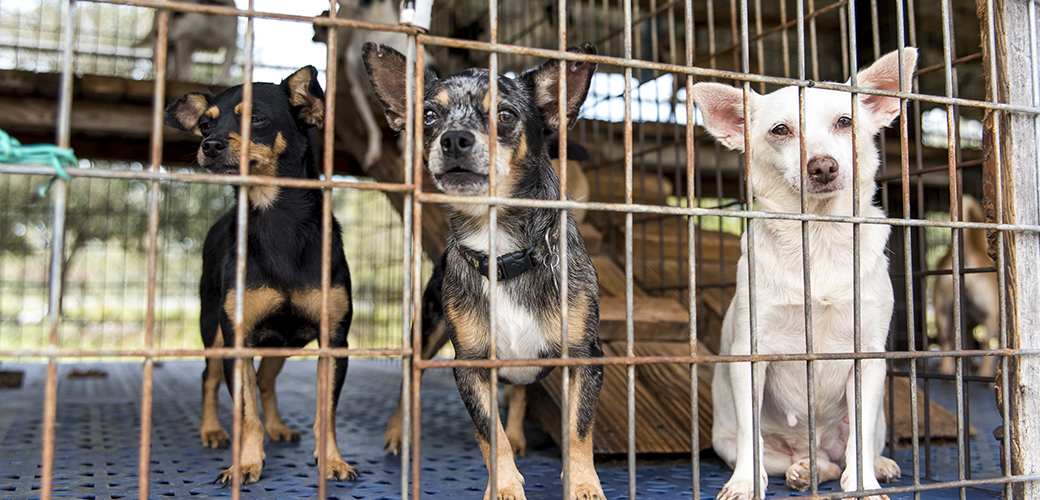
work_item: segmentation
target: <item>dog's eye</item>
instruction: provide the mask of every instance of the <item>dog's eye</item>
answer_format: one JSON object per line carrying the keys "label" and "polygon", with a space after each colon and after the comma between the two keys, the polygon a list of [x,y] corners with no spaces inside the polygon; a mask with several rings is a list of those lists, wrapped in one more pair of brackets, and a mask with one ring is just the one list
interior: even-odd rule
{"label": "dog's eye", "polygon": [[213,124],[207,121],[208,122],[203,122],[198,124],[199,131],[202,135],[207,136],[212,132],[213,128]]}
{"label": "dog's eye", "polygon": [[500,122],[506,125],[510,125],[514,123],[517,117],[516,114],[508,110],[500,110],[498,114],[498,118]]}
{"label": "dog's eye", "polygon": [[269,121],[265,116],[257,114],[253,114],[251,118],[251,122],[253,126],[264,125]]}
{"label": "dog's eye", "polygon": [[784,124],[778,124],[770,131],[773,135],[780,136],[785,136],[791,133],[790,129]]}
{"label": "dog's eye", "polygon": [[841,116],[837,121],[837,128],[846,128],[851,127],[853,123],[851,118],[847,116]]}
{"label": "dog's eye", "polygon": [[438,114],[432,110],[426,110],[424,114],[424,126],[430,126],[437,122],[438,118]]}

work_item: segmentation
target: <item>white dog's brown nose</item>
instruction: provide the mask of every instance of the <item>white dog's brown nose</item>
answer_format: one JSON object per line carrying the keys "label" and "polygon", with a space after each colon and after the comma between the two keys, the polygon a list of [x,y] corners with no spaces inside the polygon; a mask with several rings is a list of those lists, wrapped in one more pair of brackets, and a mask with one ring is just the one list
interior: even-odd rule
{"label": "white dog's brown nose", "polygon": [[836,178],[839,167],[837,162],[832,156],[820,156],[810,159],[807,165],[807,170],[809,177],[821,185],[826,185]]}

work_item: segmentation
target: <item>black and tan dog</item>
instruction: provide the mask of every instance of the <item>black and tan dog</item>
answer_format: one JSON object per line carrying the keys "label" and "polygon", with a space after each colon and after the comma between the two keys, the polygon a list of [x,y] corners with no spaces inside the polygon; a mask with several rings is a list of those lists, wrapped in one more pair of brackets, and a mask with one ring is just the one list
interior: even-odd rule
{"label": "black and tan dog", "polygon": [[[322,305],[321,277],[322,195],[318,190],[266,186],[249,188],[248,240],[242,326],[245,347],[302,347],[318,337]],[[309,66],[298,70],[279,84],[254,83],[248,170],[253,175],[317,179],[309,133],[324,122],[324,97],[315,68]],[[215,96],[205,93],[188,93],[165,110],[165,124],[200,135],[202,141],[197,153],[198,164],[217,174],[238,174],[242,143],[241,130],[242,88],[236,85]],[[211,228],[204,244],[201,286],[201,333],[205,346],[233,346],[233,324],[236,296],[236,207],[232,209]],[[245,484],[259,480],[264,461],[264,429],[273,440],[299,441],[299,433],[288,428],[278,415],[274,382],[285,358],[266,357],[255,372],[251,359],[243,363],[244,407],[241,464]],[[339,225],[333,218],[331,238],[331,288],[329,292],[329,346],[345,348],[352,316],[351,285]],[[204,446],[227,446],[229,437],[217,419],[217,397],[221,379],[233,380],[234,361],[209,358],[203,377],[203,420],[200,432]],[[347,358],[337,358],[329,364],[330,392],[320,396],[328,399],[326,459],[328,479],[356,479],[356,470],[343,460],[336,444],[334,414],[347,369]],[[265,421],[261,426],[256,394],[259,386]],[[218,481],[226,485],[231,481],[231,468],[220,473]],[[316,417],[313,431],[318,439],[320,419]]]}
{"label": "black and tan dog", "polygon": [[[440,80],[427,73],[424,91],[424,159],[438,189],[452,195],[488,195],[490,164],[496,165],[498,196],[550,200],[559,199],[560,188],[547,151],[547,137],[561,126],[573,125],[587,93],[596,65],[585,62],[567,62],[566,117],[559,116],[559,61],[550,61],[515,78],[498,77],[497,154],[492,160],[489,150],[489,72],[483,69],[469,69]],[[568,291],[568,353],[570,357],[600,357],[597,275],[572,217],[567,214],[567,233],[559,236],[559,210],[522,207],[499,207],[496,240],[498,279],[496,295],[497,355],[504,360],[559,357],[562,346],[558,256],[561,236],[567,239]],[[489,212],[487,206],[457,203],[444,206],[451,222],[443,289],[444,312],[457,359],[481,359],[489,357],[490,339],[488,260],[489,236]],[[570,483],[572,491],[563,493],[566,499],[604,499],[592,456],[593,415],[602,383],[602,366],[579,366],[571,369],[569,412]],[[488,465],[494,459],[498,469],[497,500],[524,499],[523,482],[501,423],[490,419],[490,369],[456,368],[454,373],[461,396],[476,424],[477,438]],[[383,104],[390,126],[399,132],[405,128],[406,59],[390,47],[365,44],[362,55],[377,96]],[[499,380],[513,385],[531,384],[548,374],[550,367],[508,367],[498,369]],[[570,51],[594,55],[595,46],[587,44]],[[496,432],[497,456],[490,456],[489,438]]]}

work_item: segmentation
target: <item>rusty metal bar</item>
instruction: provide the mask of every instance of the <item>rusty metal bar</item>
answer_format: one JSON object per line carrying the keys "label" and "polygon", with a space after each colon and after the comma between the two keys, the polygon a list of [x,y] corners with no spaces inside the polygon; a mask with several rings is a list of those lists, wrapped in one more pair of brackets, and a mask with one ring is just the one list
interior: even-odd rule
{"label": "rusty metal bar", "polygon": [[[691,480],[692,498],[700,498],[700,459],[699,373],[697,364],[690,364],[691,464]],[[687,240],[689,244],[687,249],[688,283],[688,312],[690,319],[690,342],[689,352],[691,356],[698,354],[697,317],[697,263],[694,248],[695,242],[699,241],[694,217],[687,217]],[[691,125],[695,122],[695,110],[694,101],[688,93],[685,101],[687,126],[685,127],[686,157],[687,207],[695,206],[695,199],[697,176],[696,161],[696,127]],[[694,13],[692,0],[684,0],[685,60],[688,65],[693,66],[695,59]],[[693,87],[695,79],[691,76],[686,76],[686,91]]]}
{"label": "rusty metal bar", "polygon": [[[489,338],[488,360],[497,360],[497,312],[498,287],[497,268],[497,243],[498,235],[497,206],[488,203],[489,220],[488,275]],[[493,197],[497,195],[497,162],[498,136],[497,124],[498,104],[498,53],[490,53],[489,58],[489,84],[488,93],[490,97],[488,106],[489,184],[488,194]],[[498,476],[498,446],[510,446],[509,443],[498,443],[498,429],[501,424],[500,410],[498,399],[498,374],[497,367],[491,366],[489,378],[490,418],[488,467],[489,471],[489,498],[497,498]],[[488,0],[489,9],[490,43],[498,42],[498,0]]]}
{"label": "rusty metal bar", "polygon": [[[198,173],[181,173],[154,171],[139,171],[76,167],[64,169],[72,177],[78,177],[123,180],[154,180],[172,182],[214,184],[237,186],[274,186],[313,189],[332,188],[364,191],[407,192],[414,188],[408,183],[389,183],[358,181],[340,181],[259,176],[250,176]],[[0,174],[41,175],[54,175],[55,171],[52,167],[40,165],[16,164],[0,164]]]}
{"label": "rusty metal bar", "polygon": [[[165,73],[167,56],[169,11],[163,9],[155,14],[159,16],[154,54],[155,58],[156,76],[153,83],[152,124],[150,150],[150,169],[154,172],[159,171],[162,158],[163,135],[162,122],[166,86]],[[156,286],[158,247],[160,184],[157,180],[152,180],[149,187],[147,269],[146,313],[144,339],[146,349],[152,349],[154,345]],[[139,499],[147,500],[149,495],[149,484],[153,397],[154,369],[154,359],[148,356],[144,361],[142,379],[141,414],[138,473],[139,479]]]}
{"label": "rusty metal bar", "polygon": [[434,203],[477,204],[483,205],[490,203],[503,206],[515,206],[557,208],[585,208],[589,210],[659,214],[666,215],[711,216],[734,218],[757,219],[800,220],[823,222],[837,222],[917,227],[974,228],[1026,232],[1040,232],[1040,225],[969,222],[937,221],[918,219],[905,220],[901,218],[871,217],[831,216],[774,212],[763,212],[751,210],[721,210],[708,208],[664,206],[591,202],[583,203],[540,200],[469,196],[456,196],[437,193],[422,193],[421,201]]}
{"label": "rusty metal bar", "polygon": [[[625,303],[626,333],[626,358],[634,357],[634,290],[633,267],[633,212],[625,212],[625,230],[624,234],[625,248]],[[632,71],[632,67],[624,67],[624,74],[624,156],[625,160],[624,171],[625,179],[624,184],[625,204],[631,206],[633,202],[633,162]],[[636,498],[637,484],[636,480],[635,389],[635,375],[634,366],[629,365],[626,372],[627,430],[628,498]],[[633,12],[633,0],[622,0],[624,15],[624,41],[623,54],[626,61],[632,60],[633,42],[632,26]]]}
{"label": "rusty metal bar", "polygon": [[174,12],[197,13],[237,17],[291,21],[328,27],[351,28],[373,31],[395,32],[411,35],[418,35],[418,30],[409,26],[394,24],[387,24],[359,21],[348,18],[343,18],[304,16],[260,11],[255,10],[251,3],[247,9],[240,9],[220,6],[212,4],[188,3],[176,1],[154,0],[86,0],[95,3],[102,3],[143,7],[147,7],[155,9],[167,9]]}
{"label": "rusty metal bar", "polygon": [[[423,127],[417,125],[423,115],[424,103],[418,91],[424,88],[425,72],[420,69],[425,67],[423,43],[423,35],[415,37],[414,49],[409,45],[409,50],[415,50],[415,64],[410,67],[412,78],[406,78],[407,89],[406,103],[410,116],[406,114],[406,157],[410,162],[405,162],[406,180],[415,187],[412,192],[406,194],[406,206],[410,206],[412,211],[411,237],[413,242],[411,249],[412,257],[411,299],[412,303],[412,353],[402,369],[410,368],[410,399],[411,411],[403,416],[412,420],[404,420],[403,425],[410,424],[411,431],[403,436],[402,449],[402,471],[406,468],[407,459],[412,458],[412,497],[417,500],[421,498],[421,385],[422,369],[415,364],[416,356],[421,360],[422,344],[421,322],[416,322],[414,318],[421,318],[422,233],[423,205],[419,200],[422,190],[423,166]],[[402,500],[407,500],[407,477],[402,476]],[[404,447],[410,443],[406,439],[411,439],[411,457],[404,453]]]}
{"label": "rusty metal bar", "polygon": [[[48,302],[49,330],[48,345],[54,350],[60,345],[58,332],[61,325],[61,312],[63,292],[64,246],[65,219],[67,203],[68,182],[58,177],[49,190],[52,201],[52,232]],[[70,0],[63,0],[61,12],[63,57],[61,89],[59,96],[59,112],[56,125],[56,141],[59,147],[69,147],[71,131],[70,120],[72,98],[74,17],[75,4]],[[57,410],[57,358],[49,357],[44,399],[41,469],[41,498],[49,500],[53,493],[53,482],[55,447],[55,426]]]}

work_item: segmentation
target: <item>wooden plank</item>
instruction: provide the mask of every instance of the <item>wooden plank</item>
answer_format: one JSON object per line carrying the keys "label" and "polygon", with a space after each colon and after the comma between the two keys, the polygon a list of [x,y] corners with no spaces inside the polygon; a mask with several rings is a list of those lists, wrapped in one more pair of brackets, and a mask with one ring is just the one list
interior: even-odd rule
{"label": "wooden plank", "polygon": [[[633,177],[632,187],[633,193],[633,201],[637,203],[659,204],[662,200],[665,201],[674,192],[672,182],[666,178],[658,179],[654,173],[642,176],[636,171]],[[594,170],[586,174],[590,184],[590,200],[594,201],[623,203],[625,199],[625,183],[623,174],[612,178],[609,172],[605,172],[601,170]]]}
{"label": "wooden plank", "polygon": [[[893,434],[896,442],[910,442],[912,438],[911,401],[911,395],[909,379],[904,377],[893,377],[891,386],[893,390],[893,398],[884,397],[886,417],[893,424]],[[956,416],[953,412],[940,405],[933,400],[930,404],[929,413],[931,438],[956,440],[958,427]],[[926,426],[924,394],[919,385],[917,397],[918,405],[918,435],[924,438]],[[968,430],[968,435],[973,437],[979,434],[978,428],[971,426]],[[894,399],[894,414],[889,403],[889,399]],[[886,381],[886,392],[890,386]]]}
{"label": "wooden plank", "polygon": [[[636,415],[636,453],[689,453],[691,449],[690,431],[691,427],[689,389],[690,372],[688,366],[670,365],[649,365],[637,367],[635,395]],[[606,366],[604,373],[604,383],[597,408],[593,440],[596,454],[625,454],[628,448],[627,415],[627,383],[626,366]],[[561,370],[557,369],[529,390],[529,404],[549,434],[559,443],[560,435]],[[698,398],[699,404],[698,437],[701,450],[710,447],[710,400],[711,366],[703,365],[698,368]],[[689,344],[673,343],[640,343],[634,346],[637,355],[680,355],[689,353]],[[604,347],[605,355],[612,356],[624,355],[625,349],[623,343],[605,343]],[[707,354],[706,347],[700,346],[697,352]]]}
{"label": "wooden plank", "polygon": [[[689,312],[680,303],[670,298],[655,298],[641,297],[633,299],[634,336],[639,340],[669,341],[680,342],[687,340],[689,336]],[[624,340],[626,336],[626,300],[622,297],[600,297],[600,338],[605,341],[614,340]]]}
{"label": "wooden plank", "polygon": [[[592,255],[591,259],[599,277],[599,284],[601,301],[604,297],[625,297],[626,284],[624,271],[614,262],[612,258],[604,255]],[[647,297],[646,293],[637,287],[634,287],[633,293],[636,298],[641,297]]]}
{"label": "wooden plank", "polygon": [[586,248],[587,253],[591,256],[600,254],[602,242],[602,233],[590,223],[586,222],[577,225]]}
{"label": "wooden plank", "polygon": [[[639,221],[633,226],[633,258],[638,260],[643,258],[660,259],[686,259],[689,250],[688,233],[686,219],[678,216],[655,220]],[[700,240],[696,242],[694,250],[699,261],[716,262],[720,260],[720,247],[727,263],[736,262],[740,255],[740,237],[732,234],[718,231],[701,231]],[[615,224],[615,254],[623,264],[624,253],[624,224]]]}

